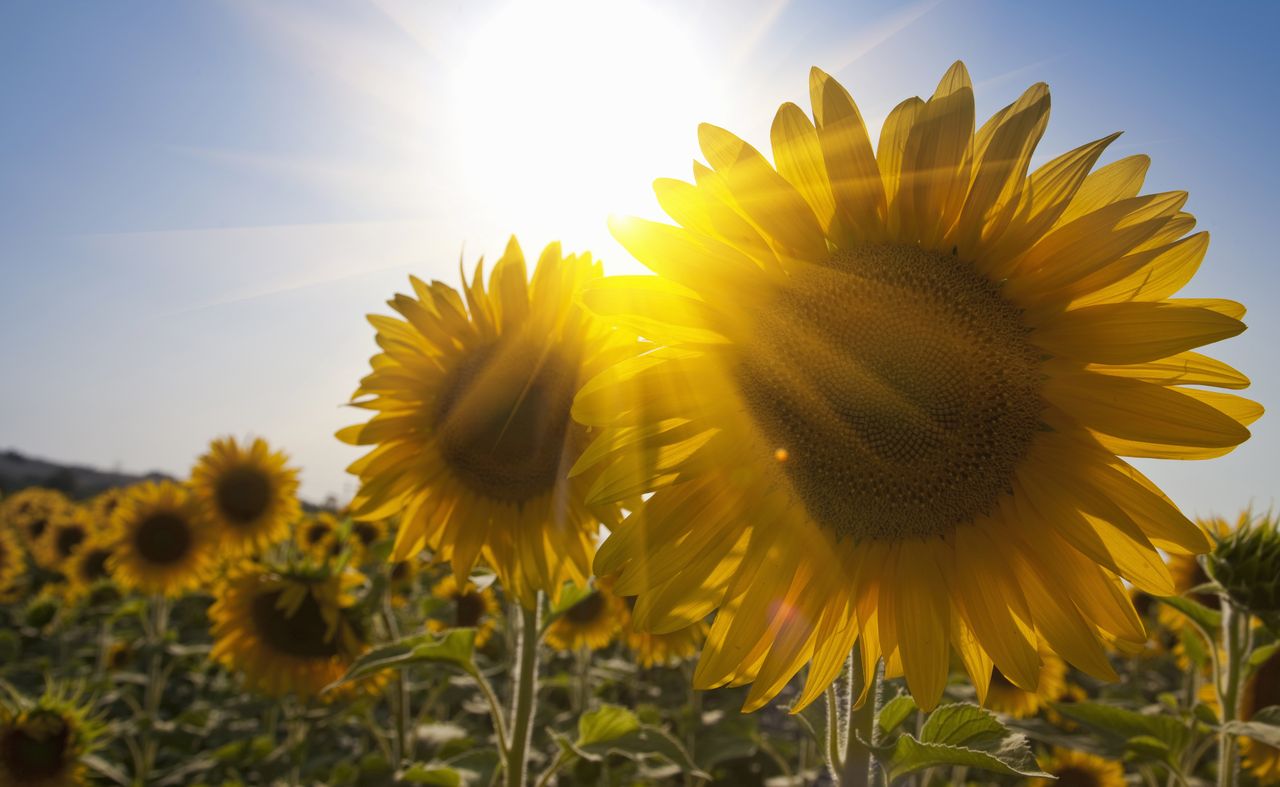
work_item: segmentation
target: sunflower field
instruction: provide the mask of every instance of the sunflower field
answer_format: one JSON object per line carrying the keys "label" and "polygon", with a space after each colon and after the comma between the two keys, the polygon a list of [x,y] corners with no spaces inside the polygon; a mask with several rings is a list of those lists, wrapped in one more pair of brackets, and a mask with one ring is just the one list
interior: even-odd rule
{"label": "sunflower field", "polygon": [[1182,192],[1142,193],[1149,158],[1136,154],[1097,167],[1114,134],[1031,166],[1049,116],[1049,88],[1038,83],[979,125],[968,70],[956,62],[929,97],[902,100],[873,140],[850,93],[822,70],[811,71],[809,109],[784,103],[772,121],[772,160],[725,129],[703,124],[692,179],[654,183],[670,223],[616,217],[611,232],[654,276],[608,276],[598,259],[550,244],[529,262],[515,237],[492,266],[479,261],[455,283],[417,279],[369,319],[377,347],[337,439],[362,451],[349,470],[359,489],[340,509],[303,505],[290,456],[261,438],[214,438],[183,480],[148,481],[80,500],[31,486],[0,499],[0,787],[23,785],[771,785],[1049,785],[1092,787],[1280,784],[1280,521],[1265,513],[1193,522],[1128,459],[1212,460],[1246,441],[1263,407],[1235,393],[1249,378],[1197,349],[1242,333],[1244,306],[1231,300],[1177,297],[1208,251]]}

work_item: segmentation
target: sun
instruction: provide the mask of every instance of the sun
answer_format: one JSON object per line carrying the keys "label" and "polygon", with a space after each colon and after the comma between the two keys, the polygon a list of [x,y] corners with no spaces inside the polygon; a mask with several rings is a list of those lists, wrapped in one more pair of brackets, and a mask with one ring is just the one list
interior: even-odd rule
{"label": "sun", "polygon": [[450,123],[462,181],[485,205],[490,216],[519,216],[522,231],[562,235],[578,244],[608,238],[602,227],[608,211],[645,210],[653,201],[646,185],[652,173],[697,154],[681,128],[707,113],[706,97],[722,94],[688,32],[693,27],[674,15],[641,0],[600,3],[583,0],[551,0],[547,2],[513,2],[487,15],[475,28],[450,78]]}

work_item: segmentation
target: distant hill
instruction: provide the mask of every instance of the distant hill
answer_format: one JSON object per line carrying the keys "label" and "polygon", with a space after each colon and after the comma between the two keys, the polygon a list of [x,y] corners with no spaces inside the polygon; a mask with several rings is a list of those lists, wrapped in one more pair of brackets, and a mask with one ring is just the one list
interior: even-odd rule
{"label": "distant hill", "polygon": [[0,451],[0,492],[7,495],[27,487],[34,486],[56,489],[75,499],[89,498],[109,488],[124,486],[146,480],[159,480],[172,478],[167,475],[157,472],[137,474],[100,470],[86,466],[70,465],[23,455],[14,450]]}

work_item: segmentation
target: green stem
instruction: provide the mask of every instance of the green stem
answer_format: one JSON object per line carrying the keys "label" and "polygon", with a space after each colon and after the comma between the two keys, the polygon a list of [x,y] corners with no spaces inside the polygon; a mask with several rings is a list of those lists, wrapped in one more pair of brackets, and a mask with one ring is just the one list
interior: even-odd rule
{"label": "green stem", "polygon": [[525,787],[527,772],[527,757],[532,730],[532,721],[535,715],[538,671],[538,653],[541,595],[539,594],[532,609],[521,608],[521,619],[518,648],[519,657],[514,695],[511,730],[506,761],[506,787]]}
{"label": "green stem", "polygon": [[[1243,681],[1244,665],[1250,649],[1251,626],[1248,614],[1234,606],[1228,598],[1222,605],[1222,627],[1225,652],[1225,665],[1220,666],[1216,682],[1223,727],[1239,718],[1240,692]],[[1236,787],[1239,761],[1236,736],[1224,731],[1219,733],[1219,750],[1218,787]]]}
{"label": "green stem", "polygon": [[[394,755],[398,766],[414,758],[413,741],[408,733],[411,719],[411,701],[408,684],[404,670],[396,670],[392,682],[392,709],[395,720],[395,739]],[[389,638],[393,641],[399,640],[401,634],[389,596],[383,598],[382,614]]]}
{"label": "green stem", "polygon": [[482,693],[489,707],[490,713],[494,727],[500,755],[505,758],[508,753],[508,744],[505,725],[500,704],[492,686],[482,672],[476,671],[476,679]]}
{"label": "green stem", "polygon": [[164,642],[169,619],[169,601],[166,597],[157,595],[152,600],[150,606],[149,644],[152,650],[147,684],[144,691],[143,713],[146,725],[143,748],[144,753],[139,783],[146,784],[154,770],[158,751],[158,744],[155,733],[168,672],[163,671]]}
{"label": "green stem", "polygon": [[[871,752],[869,745],[872,741],[878,690],[876,674],[862,675],[860,649],[856,643],[849,659],[848,670],[849,675],[848,718],[844,757],[841,766],[839,782],[840,787],[866,787],[870,784],[871,768]],[[865,702],[859,707],[853,706],[867,681],[871,683]]]}
{"label": "green stem", "polygon": [[841,770],[843,757],[841,742],[841,728],[840,707],[834,681],[825,691],[827,714],[825,751],[827,762],[834,779],[838,780]]}

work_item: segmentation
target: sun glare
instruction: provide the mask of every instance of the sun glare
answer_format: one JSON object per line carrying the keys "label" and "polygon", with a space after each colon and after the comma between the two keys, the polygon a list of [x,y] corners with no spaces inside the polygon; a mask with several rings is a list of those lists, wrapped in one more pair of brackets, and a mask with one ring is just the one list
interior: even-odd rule
{"label": "sun glare", "polygon": [[715,107],[718,90],[680,20],[648,3],[630,1],[602,3],[579,0],[554,0],[550,2],[516,2],[496,11],[477,27],[452,82],[451,119],[463,187],[498,221],[525,232],[563,238],[568,248],[608,243],[605,219],[610,212],[652,212],[654,205],[649,185],[655,174],[687,176],[671,166],[696,154],[695,124]]}

